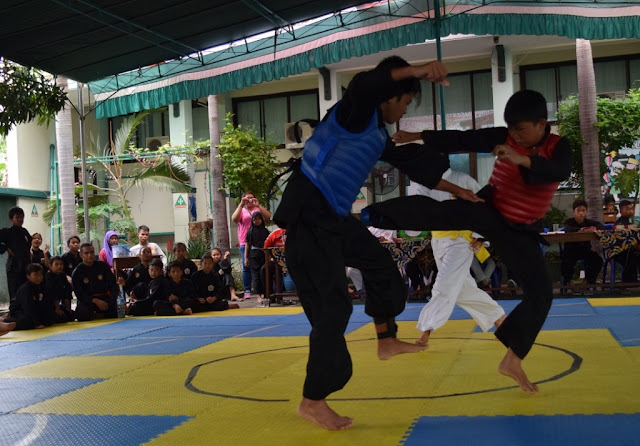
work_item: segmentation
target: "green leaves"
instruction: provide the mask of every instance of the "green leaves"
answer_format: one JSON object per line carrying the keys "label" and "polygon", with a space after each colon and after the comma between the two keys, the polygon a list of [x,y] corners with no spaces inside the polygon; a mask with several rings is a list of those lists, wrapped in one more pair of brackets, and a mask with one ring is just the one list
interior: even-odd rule
{"label": "green leaves", "polygon": [[67,97],[64,89],[55,84],[54,79],[48,77],[42,72],[36,69],[21,66],[5,59],[0,59],[0,136],[6,136],[15,125],[25,123],[37,118],[39,124],[49,123],[59,111],[63,109]]}
{"label": "green leaves", "polygon": [[[597,119],[596,126],[602,155],[609,152],[617,152],[623,148],[630,148],[640,137],[640,89],[630,89],[625,99],[597,98]],[[568,139],[573,149],[572,171],[578,174],[582,184],[582,150],[583,140],[580,130],[579,106],[577,97],[571,96],[560,104],[558,112],[558,130],[560,135]],[[625,182],[625,188],[629,183],[629,174],[625,173],[621,181]],[[606,171],[606,166],[601,162],[601,174]]]}
{"label": "green leaves", "polygon": [[245,129],[241,126],[234,127],[232,121],[232,114],[227,114],[225,130],[219,145],[220,155],[222,161],[224,183],[231,193],[239,198],[244,191],[252,191],[262,204],[268,207],[267,199],[268,187],[272,179],[277,175],[279,168],[275,156],[276,144],[267,142],[260,138],[252,128]]}

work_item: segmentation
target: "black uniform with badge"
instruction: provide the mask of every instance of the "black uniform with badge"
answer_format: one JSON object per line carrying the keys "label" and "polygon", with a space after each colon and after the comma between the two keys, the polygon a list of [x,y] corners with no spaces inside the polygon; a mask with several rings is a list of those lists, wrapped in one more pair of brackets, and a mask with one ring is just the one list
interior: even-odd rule
{"label": "black uniform with badge", "polygon": [[72,285],[68,282],[66,274],[62,272],[58,274],[49,271],[45,274],[44,287],[44,291],[45,295],[55,310],[55,303],[58,303],[63,314],[55,317],[56,322],[64,322],[73,321],[75,318],[74,313],[71,309],[72,291]]}
{"label": "black uniform with badge", "polygon": [[146,267],[144,264],[140,263],[132,269],[127,278],[125,288],[129,294],[134,293],[136,300],[142,300],[147,298],[149,290],[148,287],[151,280],[148,270],[148,264]]}
{"label": "black uniform with badge", "polygon": [[30,262],[30,251],[32,238],[28,231],[21,226],[12,225],[11,227],[0,229],[0,255],[9,251],[9,257],[6,264],[7,280],[7,285],[11,303],[15,300],[17,289],[26,281],[25,268]]}
{"label": "black uniform with badge", "polygon": [[189,279],[183,279],[178,283],[168,279],[168,296],[175,295],[178,299],[173,301],[169,300],[166,301],[156,300],[153,305],[156,315],[161,316],[172,316],[177,314],[173,306],[174,304],[178,304],[184,310],[188,308],[193,308],[195,305],[193,284]]}
{"label": "black uniform with badge", "polygon": [[[96,260],[91,266],[81,263],[75,269],[72,276],[73,287],[77,298],[76,316],[79,321],[85,321],[93,319],[98,316],[102,315],[107,318],[117,318],[117,306],[116,301],[119,290],[114,274],[106,263]],[[104,311],[100,310],[91,300],[95,298],[100,299],[108,304],[108,308]]]}
{"label": "black uniform with badge", "polygon": [[24,330],[33,329],[42,325],[46,326],[51,325],[54,321],[52,304],[46,297],[43,289],[41,285],[37,285],[28,281],[20,286],[16,293],[15,299],[10,306],[10,317],[4,320],[7,322],[16,322],[16,326],[15,330]]}
{"label": "black uniform with badge", "polygon": [[[174,263],[178,264],[182,268],[183,272],[183,279],[188,279],[190,280],[193,274],[198,271],[198,267],[196,265],[192,260],[186,258],[181,261],[177,260],[174,260]],[[168,270],[165,276],[169,277]]]}
{"label": "black uniform with badge", "polygon": [[[224,298],[224,290],[223,282],[220,275],[213,270],[207,274],[203,270],[199,270],[193,275],[191,280],[193,284],[195,293],[195,306],[192,308],[194,312],[213,311],[222,311],[227,310],[229,306],[228,302]],[[212,297],[216,299],[212,302],[206,302],[206,299]],[[205,299],[204,303],[199,299]]]}
{"label": "black uniform with badge", "polygon": [[64,263],[64,271],[67,276],[71,276],[76,266],[82,263],[82,259],[79,254],[75,255],[69,251],[62,255],[61,257]]}

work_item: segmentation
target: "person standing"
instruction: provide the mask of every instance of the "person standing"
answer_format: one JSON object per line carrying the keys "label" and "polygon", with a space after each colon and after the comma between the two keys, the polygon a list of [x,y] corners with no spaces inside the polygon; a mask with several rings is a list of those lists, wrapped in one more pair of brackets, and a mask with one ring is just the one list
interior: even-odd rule
{"label": "person standing", "polygon": [[240,202],[232,215],[232,221],[238,225],[238,238],[240,250],[240,257],[242,260],[242,280],[244,292],[244,298],[248,300],[251,296],[251,287],[252,283],[250,266],[245,264],[245,259],[246,237],[248,231],[251,226],[252,216],[254,212],[259,211],[265,220],[271,220],[271,213],[260,204],[258,200],[252,192],[246,191],[243,195]]}
{"label": "person standing", "polygon": [[[488,185],[477,194],[483,201],[451,200],[440,202],[421,196],[411,196],[396,198],[369,206],[361,212],[361,219],[368,224],[390,229],[399,228],[414,230],[451,230],[470,229],[486,237],[507,266],[521,282],[524,291],[523,298],[496,331],[496,336],[508,350],[497,368],[500,373],[513,379],[525,391],[532,394],[539,391],[538,386],[530,381],[522,367],[522,361],[530,351],[545,321],[552,303],[552,283],[547,271],[540,246],[542,225],[541,220],[547,212],[559,183],[570,176],[572,151],[567,139],[551,133],[547,118],[547,101],[541,93],[530,90],[522,90],[512,95],[505,106],[504,119],[508,126],[464,131],[448,130],[444,131],[398,132],[394,135],[395,142],[408,142],[423,139],[426,152],[449,153],[458,151],[477,152],[491,152],[497,157]],[[470,191],[452,192],[463,199]],[[422,169],[431,170],[431,166],[424,164]]]}
{"label": "person standing", "polygon": [[28,231],[23,227],[24,221],[24,212],[22,208],[15,206],[9,210],[9,216],[12,226],[0,230],[0,254],[7,252],[9,257],[6,264],[7,283],[10,300],[10,303],[14,302],[17,290],[21,285],[27,281],[25,270],[26,266],[30,263],[32,238]]}
{"label": "person standing", "polygon": [[[395,147],[384,126],[395,123],[406,113],[408,105],[420,91],[420,79],[446,84],[447,69],[439,62],[413,66],[396,56],[383,60],[375,69],[357,74],[350,83],[342,99],[329,111],[305,145],[301,163],[295,165],[274,218],[277,225],[288,232],[285,247],[287,265],[311,328],[306,376],[298,412],[299,416],[328,430],[340,430],[352,427],[353,419],[336,413],[327,403],[327,397],[345,386],[352,376],[352,364],[344,334],[352,312],[352,302],[347,290],[346,266],[358,267],[362,272],[367,292],[365,312],[373,318],[377,335],[377,351],[379,359],[386,360],[397,354],[419,352],[427,347],[401,341],[396,337],[397,327],[394,317],[403,312],[407,296],[407,288],[390,254],[351,212],[352,205],[372,168],[379,159],[386,161],[411,175],[412,179],[431,187],[436,186],[449,161],[438,154],[429,154],[416,145]],[[430,174],[424,169],[424,165],[430,166],[437,174]]]}

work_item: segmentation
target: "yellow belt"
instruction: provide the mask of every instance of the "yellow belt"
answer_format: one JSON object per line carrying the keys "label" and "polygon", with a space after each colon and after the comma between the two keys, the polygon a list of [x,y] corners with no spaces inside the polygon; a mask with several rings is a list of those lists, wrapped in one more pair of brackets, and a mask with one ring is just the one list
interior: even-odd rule
{"label": "yellow belt", "polygon": [[[456,231],[432,231],[432,237],[437,238],[447,238],[455,239],[461,237],[471,243],[473,240],[472,232],[467,230],[454,230]],[[491,256],[487,249],[483,245],[475,254],[475,255],[482,264]]]}

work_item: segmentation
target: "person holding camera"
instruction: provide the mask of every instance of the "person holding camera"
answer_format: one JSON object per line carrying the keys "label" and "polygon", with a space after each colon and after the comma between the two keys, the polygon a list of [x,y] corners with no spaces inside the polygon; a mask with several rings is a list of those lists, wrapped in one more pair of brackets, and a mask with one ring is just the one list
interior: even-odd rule
{"label": "person holding camera", "polygon": [[240,251],[240,256],[243,260],[242,279],[244,291],[244,298],[248,300],[251,296],[251,272],[249,266],[244,263],[245,256],[246,238],[248,230],[251,226],[252,214],[259,211],[262,215],[265,221],[271,220],[271,213],[263,207],[255,196],[253,192],[247,191],[243,195],[241,201],[235,210],[232,215],[232,221],[238,225],[238,236]]}

